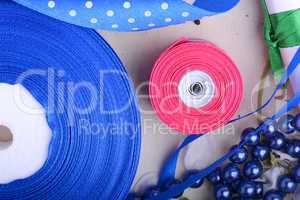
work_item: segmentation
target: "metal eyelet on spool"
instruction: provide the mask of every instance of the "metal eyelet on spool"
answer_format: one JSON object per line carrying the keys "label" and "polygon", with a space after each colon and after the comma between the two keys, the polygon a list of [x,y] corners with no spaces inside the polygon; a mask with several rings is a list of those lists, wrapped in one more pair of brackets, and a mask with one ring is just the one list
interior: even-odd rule
{"label": "metal eyelet on spool", "polygon": [[194,108],[200,108],[206,105],[211,101],[215,94],[215,85],[211,77],[206,73],[201,71],[195,71],[197,70],[186,73],[183,77],[182,77],[179,83],[178,87],[178,91],[180,99],[184,102],[186,106]]}

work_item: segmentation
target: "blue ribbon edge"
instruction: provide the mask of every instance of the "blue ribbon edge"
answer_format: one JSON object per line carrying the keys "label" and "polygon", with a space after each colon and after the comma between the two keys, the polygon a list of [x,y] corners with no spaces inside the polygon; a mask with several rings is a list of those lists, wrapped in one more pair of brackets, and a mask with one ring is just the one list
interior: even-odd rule
{"label": "blue ribbon edge", "polygon": [[[11,0],[26,7],[46,15],[65,22],[77,25],[88,28],[97,29],[107,30],[112,31],[126,31],[124,32],[139,31],[150,30],[156,28],[165,27],[165,26],[181,24],[185,22],[186,20],[183,20],[176,22],[175,21],[171,23],[157,26],[153,27],[142,28],[138,30],[133,30],[129,28],[131,27],[126,28],[122,28],[115,30],[112,28],[104,27],[107,25],[100,24],[99,26],[95,24],[90,24],[85,20],[81,18],[70,18],[65,15],[65,13],[55,12],[51,10],[46,9],[37,3],[32,2],[29,0]],[[222,13],[228,11],[234,7],[238,4],[240,0],[196,0],[192,5],[183,0],[177,0],[180,7],[185,7],[187,11],[193,12],[192,16],[188,17],[186,21],[190,21],[194,20],[199,19],[205,16],[210,16]],[[67,6],[68,5],[73,4],[65,0]],[[97,4],[96,0],[93,1]],[[48,1],[43,0],[47,3]],[[62,4],[62,1],[59,2]],[[102,0],[97,0],[100,1]]]}
{"label": "blue ribbon edge", "polygon": [[[227,160],[232,156],[237,153],[240,148],[245,145],[245,141],[242,141],[237,147],[231,150],[219,159],[206,168],[201,170],[193,176],[188,178],[180,184],[174,186],[168,190],[162,192],[157,196],[148,198],[151,200],[160,200],[169,199],[180,194],[185,190],[190,187],[199,180],[203,179],[223,164]],[[182,149],[194,141],[202,137],[203,135],[192,135],[185,138],[185,139],[178,149],[172,154],[163,167],[161,171],[158,186],[161,186],[170,180],[174,180],[176,171],[177,162]],[[272,100],[276,94],[286,82],[291,75],[293,73],[300,63],[300,48],[299,48],[281,79],[281,80],[274,91],[270,97],[263,106],[260,107],[254,111],[249,113],[245,115],[232,120],[227,124],[232,123],[240,120],[255,114],[266,107]],[[261,134],[262,130],[263,130],[274,121],[278,119],[286,113],[290,111],[300,104],[300,91],[298,91],[280,110],[267,120],[260,126],[254,131],[258,134]]]}

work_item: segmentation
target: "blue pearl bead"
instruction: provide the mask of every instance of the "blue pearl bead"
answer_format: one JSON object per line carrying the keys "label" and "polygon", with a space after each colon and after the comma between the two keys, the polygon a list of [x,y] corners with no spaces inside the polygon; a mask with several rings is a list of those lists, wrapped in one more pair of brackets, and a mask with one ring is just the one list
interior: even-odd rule
{"label": "blue pearl bead", "polygon": [[[271,123],[273,124],[267,125],[264,129],[263,127],[262,134],[264,135],[268,138],[273,137],[275,133],[277,128],[275,123]],[[261,123],[260,127],[262,125]]]}
{"label": "blue pearl bead", "polygon": [[[248,158],[248,152],[246,148],[242,147],[238,149],[237,153],[233,155],[230,159],[230,161],[234,163],[241,164],[245,162]],[[231,148],[231,150],[235,148],[237,148],[237,146],[235,146]]]}
{"label": "blue pearl bead", "polygon": [[256,192],[256,186],[254,182],[250,181],[242,181],[240,184],[238,191],[238,192],[241,197],[248,198],[253,198],[255,196]]}
{"label": "blue pearl bead", "polygon": [[280,177],[279,177],[277,181],[277,186],[279,190],[280,191],[284,193],[292,193],[296,191],[297,186],[295,182],[290,176],[284,175]]}
{"label": "blue pearl bead", "polygon": [[291,115],[284,115],[286,116],[282,116],[279,120],[277,124],[279,130],[284,133],[289,134],[293,133],[295,130],[295,129],[292,125],[292,123],[294,119],[295,118]]}
{"label": "blue pearl bead", "polygon": [[284,196],[278,191],[276,190],[271,190],[267,192],[264,196],[263,200],[284,200]]}
{"label": "blue pearl bead", "polygon": [[263,172],[263,167],[259,161],[253,160],[252,161],[248,161],[245,165],[243,169],[243,170],[245,177],[249,178],[250,179],[255,179],[259,178],[262,174]]}
{"label": "blue pearl bead", "polygon": [[216,199],[219,200],[227,200],[231,199],[232,192],[231,191],[229,187],[225,185],[217,185],[214,190],[215,196]]}
{"label": "blue pearl bead", "polygon": [[199,188],[203,185],[204,181],[204,179],[201,179],[199,180],[192,185],[191,188],[195,189]]}
{"label": "blue pearl bead", "polygon": [[[168,181],[163,185],[163,191],[166,191],[175,186],[181,183],[181,181],[174,179],[172,179]],[[184,192],[184,191],[182,192],[177,195],[173,196],[173,198],[178,198],[182,196]]]}
{"label": "blue pearl bead", "polygon": [[282,133],[278,132],[276,132],[276,135],[274,137],[270,138],[269,137],[268,143],[270,148],[276,150],[282,150],[284,148],[285,144],[285,140],[286,140],[284,135]]}
{"label": "blue pearl bead", "polygon": [[290,155],[291,157],[296,158],[300,158],[300,140],[293,140],[289,142],[288,143],[286,147],[286,153]]}
{"label": "blue pearl bead", "polygon": [[137,194],[131,193],[127,196],[126,200],[142,200],[141,196],[140,198]]}
{"label": "blue pearl bead", "polygon": [[255,182],[255,198],[262,199],[264,191],[264,186],[262,182]]}
{"label": "blue pearl bead", "polygon": [[292,122],[292,126],[298,131],[300,131],[300,113],[295,116],[293,121]]}
{"label": "blue pearl bead", "polygon": [[292,172],[292,176],[294,179],[296,183],[300,183],[300,164],[298,164],[293,170]]}
{"label": "blue pearl bead", "polygon": [[222,180],[221,176],[221,172],[220,168],[216,169],[215,171],[208,175],[207,179],[209,179],[207,180],[213,184],[217,184],[221,182]]}
{"label": "blue pearl bead", "polygon": [[224,168],[222,172],[222,177],[224,182],[229,183],[233,182],[240,179],[241,175],[240,169],[238,165],[233,163],[228,163],[230,164],[227,164]]}
{"label": "blue pearl bead", "polygon": [[269,147],[268,147],[264,145],[258,145],[256,146],[255,146],[252,152],[252,155],[254,159],[257,159],[263,161],[267,159],[269,155],[270,151]]}
{"label": "blue pearl bead", "polygon": [[241,140],[246,142],[246,145],[253,146],[257,145],[259,143],[260,139],[258,132],[257,134],[254,128],[248,128],[246,129],[242,132],[242,136]]}
{"label": "blue pearl bead", "polygon": [[[204,179],[201,179],[197,181],[191,186],[190,187],[194,189],[200,188],[203,184],[204,183]],[[189,178],[195,175],[196,174],[198,173],[196,171],[193,171],[189,172],[189,173],[187,177]]]}
{"label": "blue pearl bead", "polygon": [[144,198],[148,198],[157,197],[160,193],[161,192],[160,188],[156,187],[152,187],[148,189],[147,189],[144,195]]}

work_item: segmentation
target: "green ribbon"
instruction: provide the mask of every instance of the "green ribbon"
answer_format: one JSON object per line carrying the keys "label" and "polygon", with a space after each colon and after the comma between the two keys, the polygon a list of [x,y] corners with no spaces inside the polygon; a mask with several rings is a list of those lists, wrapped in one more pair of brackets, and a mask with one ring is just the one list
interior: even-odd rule
{"label": "green ribbon", "polygon": [[264,28],[264,36],[266,43],[267,41],[269,58],[275,80],[279,80],[282,75],[284,71],[284,66],[280,52],[279,48],[285,48],[292,47],[300,45],[300,9],[293,10],[270,15],[269,14],[267,6],[265,0],[262,0],[262,4],[264,12],[265,17]]}

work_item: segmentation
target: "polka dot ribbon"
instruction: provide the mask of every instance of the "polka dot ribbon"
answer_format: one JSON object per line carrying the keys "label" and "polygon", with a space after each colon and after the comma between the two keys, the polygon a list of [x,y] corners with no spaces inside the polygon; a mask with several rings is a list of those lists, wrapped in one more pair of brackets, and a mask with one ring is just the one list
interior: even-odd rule
{"label": "polka dot ribbon", "polygon": [[183,0],[112,0],[89,0],[91,1],[81,0],[72,1],[66,0],[42,0],[38,1],[34,0],[13,0],[16,2],[39,12],[63,21],[85,27],[115,31],[139,31],[179,24],[190,21],[202,18],[206,16],[210,16],[225,12],[234,7],[240,0],[196,0],[192,5]]}

